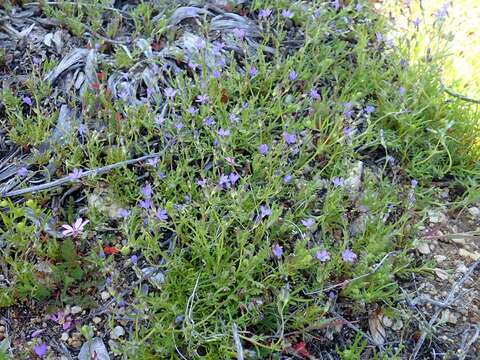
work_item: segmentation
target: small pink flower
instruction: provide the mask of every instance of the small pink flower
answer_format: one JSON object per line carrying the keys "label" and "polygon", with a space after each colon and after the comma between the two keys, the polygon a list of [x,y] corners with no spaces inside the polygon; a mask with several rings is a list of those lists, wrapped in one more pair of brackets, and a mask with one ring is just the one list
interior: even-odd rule
{"label": "small pink flower", "polygon": [[61,226],[66,230],[61,231],[64,236],[69,236],[76,237],[80,235],[83,232],[85,225],[89,223],[89,220],[82,221],[84,220],[82,218],[78,218],[72,225],[65,224]]}

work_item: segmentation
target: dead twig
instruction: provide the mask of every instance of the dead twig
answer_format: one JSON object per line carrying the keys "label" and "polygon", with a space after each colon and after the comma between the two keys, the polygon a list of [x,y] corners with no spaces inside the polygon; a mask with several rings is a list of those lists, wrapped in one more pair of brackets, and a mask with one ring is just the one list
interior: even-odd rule
{"label": "dead twig", "polygon": [[[456,296],[455,295],[459,288],[473,273],[477,267],[480,263],[480,259],[472,264],[469,269],[461,279],[453,285],[447,297],[443,303],[445,306],[449,306],[454,300]],[[421,335],[416,345],[410,358],[410,360],[415,360],[419,352],[422,347],[427,335],[427,331],[423,330]],[[428,328],[431,328],[435,323],[440,315],[442,311],[443,307],[439,307],[434,314],[430,320],[428,324]]]}
{"label": "dead twig", "polygon": [[480,237],[480,232],[476,231],[473,232],[465,233],[443,234],[445,235],[436,235],[422,236],[422,239],[428,240],[429,239],[442,239],[461,238],[475,238]]}
{"label": "dead twig", "polygon": [[236,324],[235,321],[232,325],[232,332],[235,345],[236,349],[237,356],[237,360],[244,360],[243,349],[238,332],[238,329]]}
{"label": "dead twig", "polygon": [[340,283],[330,286],[326,288],[319,289],[311,292],[304,292],[304,295],[312,295],[317,294],[321,292],[326,292],[334,289],[340,287],[344,287],[353,282],[369,276],[372,275],[378,271],[386,260],[389,257],[395,253],[397,252],[395,251],[386,254],[378,264],[376,264],[370,272],[366,273],[351,279],[348,279]]}
{"label": "dead twig", "polygon": [[164,150],[164,151],[143,156],[139,158],[122,161],[117,163],[82,172],[75,178],[67,176],[54,181],[22,189],[6,192],[0,196],[4,198],[7,197],[11,197],[21,195],[29,193],[34,193],[47,190],[68,184],[73,183],[78,183],[82,177],[83,178],[91,176],[95,176],[107,173],[115,169],[130,165],[153,158],[158,157],[163,154],[168,147],[168,145]]}
{"label": "dead twig", "polygon": [[[470,348],[477,340],[480,334],[480,324],[477,324],[475,327],[475,332],[471,338],[464,344],[463,345],[461,351],[462,351],[460,355],[459,356],[459,360],[464,360],[466,357],[468,353]],[[467,331],[466,336],[468,333]]]}

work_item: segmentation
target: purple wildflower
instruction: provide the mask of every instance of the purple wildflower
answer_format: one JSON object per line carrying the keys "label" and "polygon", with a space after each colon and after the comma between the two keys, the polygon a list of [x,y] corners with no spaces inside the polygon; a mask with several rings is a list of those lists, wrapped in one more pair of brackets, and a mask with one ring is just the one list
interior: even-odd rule
{"label": "purple wildflower", "polygon": [[158,170],[157,175],[159,179],[160,180],[161,180],[165,179],[166,175],[164,172],[160,171],[159,172]]}
{"label": "purple wildflower", "polygon": [[156,125],[160,126],[165,122],[165,118],[161,115],[158,115],[156,116],[154,121]]}
{"label": "purple wildflower", "polygon": [[264,217],[270,216],[272,212],[268,206],[261,205],[260,208],[260,215],[261,219],[266,218]]}
{"label": "purple wildflower", "polygon": [[122,218],[126,218],[130,215],[130,211],[126,209],[122,208],[120,209],[119,210],[119,214]]}
{"label": "purple wildflower", "polygon": [[318,260],[322,262],[326,262],[326,261],[330,260],[330,255],[328,251],[326,250],[320,250],[316,252],[315,257]]}
{"label": "purple wildflower", "polygon": [[196,63],[190,62],[188,63],[188,67],[194,71],[200,66]]}
{"label": "purple wildflower", "polygon": [[242,108],[245,109],[249,107],[249,105],[248,101],[246,101],[242,104]]}
{"label": "purple wildflower", "polygon": [[359,3],[357,3],[356,7],[355,5],[355,10],[358,12],[362,11],[363,7],[363,5]]}
{"label": "purple wildflower", "polygon": [[230,136],[230,130],[226,129],[220,128],[217,132],[220,137],[226,137]]}
{"label": "purple wildflower", "polygon": [[215,124],[215,122],[213,118],[211,117],[207,117],[203,120],[203,124],[206,126],[211,126]]}
{"label": "purple wildflower", "polygon": [[412,188],[416,188],[418,184],[418,181],[414,179],[412,181],[411,179],[411,184]]}
{"label": "purple wildflower", "polygon": [[244,38],[246,33],[244,29],[239,28],[235,28],[234,30],[233,28],[233,34],[236,38],[240,39],[240,40]]}
{"label": "purple wildflower", "polygon": [[82,174],[83,174],[82,170],[80,170],[75,168],[71,173],[69,173],[68,177],[73,180],[75,180],[81,178]]}
{"label": "purple wildflower", "polygon": [[164,221],[168,219],[168,217],[166,209],[158,208],[155,214],[158,219],[162,221]]}
{"label": "purple wildflower", "polygon": [[258,16],[259,16],[259,18],[265,19],[269,17],[272,13],[272,9],[268,8],[264,9],[261,9]]}
{"label": "purple wildflower", "polygon": [[297,79],[297,74],[295,70],[291,70],[288,75],[288,79],[291,81],[293,81]]}
{"label": "purple wildflower", "polygon": [[215,55],[219,55],[224,48],[225,46],[225,44],[221,42],[217,42],[215,43],[214,44],[212,50]]}
{"label": "purple wildflower", "polygon": [[140,200],[139,203],[139,207],[144,209],[148,209],[147,210],[151,208],[152,204],[151,200],[150,199],[146,199],[144,200]]}
{"label": "purple wildflower", "polygon": [[296,135],[294,134],[285,132],[283,135],[284,141],[287,145],[290,145],[295,143],[296,141]]}
{"label": "purple wildflower", "polygon": [[249,70],[249,74],[251,78],[252,78],[257,75],[258,72],[255,66],[252,65]]}
{"label": "purple wildflower", "polygon": [[275,244],[272,248],[272,254],[277,258],[281,258],[283,254],[283,248],[279,244]]}
{"label": "purple wildflower", "polygon": [[134,265],[136,265],[138,262],[138,256],[134,254],[134,256],[133,254],[130,258],[130,262]]}
{"label": "purple wildflower", "polygon": [[401,64],[399,65],[403,68],[406,68],[408,66],[408,62],[407,60],[402,58],[399,63]]}
{"label": "purple wildflower", "polygon": [[346,127],[343,129],[343,133],[346,137],[350,137],[352,135],[352,131],[353,131],[350,127]]}
{"label": "purple wildflower", "polygon": [[343,178],[339,177],[334,177],[332,181],[334,188],[336,188],[341,186],[345,183],[344,182]]}
{"label": "purple wildflower", "polygon": [[267,154],[269,149],[267,144],[262,144],[259,146],[259,150],[260,154],[265,155]]}
{"label": "purple wildflower", "polygon": [[198,103],[202,104],[206,104],[208,102],[209,98],[209,96],[205,94],[201,95],[199,95],[197,96],[195,101]]}
{"label": "purple wildflower", "polygon": [[321,13],[321,9],[320,8],[316,8],[313,13],[313,17],[316,18],[320,17]]}
{"label": "purple wildflower", "polygon": [[168,98],[172,98],[172,99],[174,98],[176,94],[176,90],[172,89],[174,88],[169,87],[164,90],[165,97],[166,96]]}
{"label": "purple wildflower", "polygon": [[216,70],[214,72],[213,70],[212,76],[217,80],[219,80],[221,78],[221,74],[220,71]]}
{"label": "purple wildflower", "polygon": [[341,5],[340,6],[340,2],[339,0],[335,0],[334,3],[334,7],[337,12],[339,10]]}
{"label": "purple wildflower", "polygon": [[403,96],[405,92],[405,88],[402,86],[400,86],[399,91],[399,95],[402,96]]}
{"label": "purple wildflower", "polygon": [[40,358],[42,358],[46,355],[47,349],[47,344],[43,343],[40,343],[34,347],[34,351],[36,355]]}
{"label": "purple wildflower", "polygon": [[415,27],[418,28],[420,25],[421,21],[419,17],[416,17],[412,22]]}
{"label": "purple wildflower", "polygon": [[146,161],[147,165],[149,165],[153,167],[155,167],[157,164],[159,160],[159,158],[157,157],[153,157],[155,158],[151,158]]}
{"label": "purple wildflower", "polygon": [[229,180],[232,186],[236,184],[235,183],[239,180],[240,177],[241,176],[236,173],[230,173],[229,176]]}
{"label": "purple wildflower", "polygon": [[177,129],[178,130],[182,129],[184,126],[181,122],[175,122],[173,125],[173,127]]}
{"label": "purple wildflower", "polygon": [[144,198],[147,199],[151,198],[151,196],[153,193],[151,185],[148,183],[146,183],[145,186],[141,187],[140,190],[141,193]]}
{"label": "purple wildflower", "polygon": [[201,50],[205,48],[205,42],[202,38],[198,37],[197,39],[196,37],[195,43],[195,47],[199,50]]}
{"label": "purple wildflower", "polygon": [[126,303],[124,299],[119,299],[118,302],[119,307],[125,307]]}
{"label": "purple wildflower", "polygon": [[196,184],[197,182],[197,186],[198,185],[203,188],[206,186],[207,180],[205,179],[201,179],[197,180]]}
{"label": "purple wildflower", "polygon": [[219,181],[219,186],[225,187],[229,185],[230,184],[230,180],[228,175],[222,174],[221,175]]}
{"label": "purple wildflower", "polygon": [[442,19],[446,17],[448,13],[448,9],[449,5],[448,2],[445,2],[434,14],[437,18]]}
{"label": "purple wildflower", "polygon": [[343,103],[344,109],[344,113],[343,113],[345,118],[348,119],[349,119],[353,116],[354,112],[353,107],[353,103],[351,102],[345,102],[347,103]]}
{"label": "purple wildflower", "polygon": [[31,98],[27,96],[23,96],[25,97],[22,97],[22,102],[30,107],[30,105],[31,107],[33,103]]}
{"label": "purple wildflower", "polygon": [[345,262],[353,263],[357,258],[357,255],[350,249],[348,248],[342,252],[342,260]]}
{"label": "purple wildflower", "polygon": [[17,171],[16,175],[22,178],[25,178],[28,174],[28,169],[25,167],[20,167]]}
{"label": "purple wildflower", "polygon": [[310,91],[309,96],[312,100],[318,100],[320,99],[320,95],[317,90],[316,88],[312,88]]}
{"label": "purple wildflower", "polygon": [[365,108],[365,112],[368,114],[370,114],[374,112],[375,111],[375,107],[371,105],[367,105]]}
{"label": "purple wildflower", "polygon": [[315,224],[315,220],[311,218],[307,219],[305,219],[301,220],[302,225],[306,227],[307,229],[311,229]]}
{"label": "purple wildflower", "polygon": [[104,251],[102,250],[100,250],[98,254],[98,255],[101,259],[105,259],[106,257],[106,255]]}
{"label": "purple wildflower", "polygon": [[193,116],[197,114],[199,110],[197,110],[199,109],[193,106],[190,106],[187,111],[188,111],[189,114]]}
{"label": "purple wildflower", "polygon": [[375,34],[377,42],[381,42],[383,40],[383,36],[380,32],[376,32]]}
{"label": "purple wildflower", "polygon": [[31,335],[31,338],[34,338],[42,334],[42,333],[46,331],[46,329],[37,329],[39,330],[35,330]]}
{"label": "purple wildflower", "polygon": [[288,9],[284,9],[283,11],[282,9],[281,16],[287,19],[289,19],[293,18],[294,14]]}
{"label": "purple wildflower", "polygon": [[229,115],[229,119],[231,123],[237,123],[239,121],[239,117],[236,114],[232,113]]}
{"label": "purple wildflower", "polygon": [[283,181],[286,185],[287,184],[291,182],[293,178],[290,174],[286,174],[283,179]]}

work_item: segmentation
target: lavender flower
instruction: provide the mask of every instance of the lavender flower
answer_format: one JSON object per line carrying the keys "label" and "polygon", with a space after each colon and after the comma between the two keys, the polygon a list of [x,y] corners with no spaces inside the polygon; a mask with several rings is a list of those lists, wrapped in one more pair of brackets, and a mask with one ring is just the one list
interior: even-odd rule
{"label": "lavender flower", "polygon": [[28,169],[25,167],[21,167],[18,169],[16,174],[21,178],[25,178],[28,174]]}
{"label": "lavender flower", "polygon": [[383,37],[381,33],[380,32],[376,32],[375,34],[377,42],[381,42],[383,39]]}
{"label": "lavender flower", "polygon": [[347,102],[343,104],[344,108],[344,113],[343,113],[345,118],[348,119],[349,119],[353,116],[354,112],[353,107],[353,103],[351,102]]}
{"label": "lavender flower", "polygon": [[138,256],[134,254],[134,256],[133,254],[130,258],[130,262],[134,265],[136,265],[138,262]]}
{"label": "lavender flower", "polygon": [[262,144],[259,146],[259,150],[260,154],[265,155],[267,154],[269,149],[267,144]]}
{"label": "lavender flower", "polygon": [[316,252],[315,257],[315,258],[321,262],[325,262],[329,260],[330,260],[330,255],[328,251],[326,250],[320,250]]}
{"label": "lavender flower", "polygon": [[230,136],[230,130],[226,129],[220,128],[217,132],[220,137],[226,137]]}
{"label": "lavender flower", "polygon": [[365,112],[368,114],[370,114],[374,112],[375,111],[375,107],[371,105],[367,105],[365,108]]}
{"label": "lavender flower", "polygon": [[293,81],[297,79],[297,74],[295,70],[291,70],[288,75],[288,79],[291,81]]}
{"label": "lavender flower", "polygon": [[258,18],[264,19],[269,18],[272,13],[272,9],[268,8],[264,9],[261,9],[258,16],[260,17]]}
{"label": "lavender flower", "polygon": [[159,172],[158,170],[157,175],[159,179],[160,180],[161,180],[165,179],[166,175],[164,172],[160,171]]}
{"label": "lavender flower", "polygon": [[155,214],[158,219],[162,221],[164,221],[168,219],[168,217],[166,209],[158,208]]}
{"label": "lavender flower", "polygon": [[316,18],[320,17],[321,13],[321,9],[320,8],[316,8],[313,13],[313,17]]}
{"label": "lavender flower", "polygon": [[285,132],[283,135],[284,141],[287,145],[290,145],[295,143],[296,141],[296,135],[294,134]]}
{"label": "lavender flower", "polygon": [[221,74],[220,71],[216,70],[214,72],[213,70],[212,76],[217,80],[219,80],[221,78]]}
{"label": "lavender flower", "polygon": [[214,44],[212,50],[215,55],[220,55],[222,50],[224,49],[225,45],[223,42],[217,42],[215,43]]}
{"label": "lavender flower", "polygon": [[408,66],[408,62],[407,60],[402,58],[399,63],[401,64],[399,65],[403,68],[406,68]]}
{"label": "lavender flower", "polygon": [[272,254],[277,258],[281,258],[283,254],[283,248],[279,244],[275,244],[272,248]]}
{"label": "lavender flower", "polygon": [[122,218],[126,218],[130,215],[130,211],[126,209],[122,208],[120,209],[119,210],[119,214]]}
{"label": "lavender flower", "polygon": [[439,19],[443,19],[447,16],[448,12],[449,3],[447,2],[445,2],[435,13],[434,15]]}
{"label": "lavender flower", "polygon": [[290,174],[286,174],[283,179],[283,181],[286,185],[287,184],[291,182],[293,178]]}
{"label": "lavender flower", "polygon": [[221,174],[219,181],[219,186],[226,187],[226,186],[230,185],[229,175]]}
{"label": "lavender flower", "polygon": [[249,74],[251,78],[252,78],[257,75],[258,72],[255,66],[252,65],[249,70]]}
{"label": "lavender flower", "polygon": [[152,205],[152,201],[149,199],[139,200],[139,207],[146,210],[150,209]]}
{"label": "lavender flower", "polygon": [[146,161],[147,165],[154,167],[156,166],[159,160],[159,158],[157,157],[153,157],[155,158],[151,158]]}
{"label": "lavender flower", "polygon": [[207,180],[205,179],[200,179],[196,181],[197,185],[203,188],[206,186]]}
{"label": "lavender flower", "polygon": [[344,180],[340,177],[334,177],[332,181],[334,188],[336,188],[342,186],[344,184]]}
{"label": "lavender flower", "polygon": [[75,180],[80,179],[83,173],[81,170],[75,168],[71,173],[70,172],[68,176],[71,180]]}
{"label": "lavender flower", "polygon": [[180,122],[175,122],[173,125],[174,128],[178,130],[182,129],[185,126]]}
{"label": "lavender flower", "polygon": [[232,186],[236,184],[235,183],[239,180],[240,177],[241,176],[235,173],[230,173],[229,176],[229,180]]}
{"label": "lavender flower", "polygon": [[352,133],[353,130],[349,127],[345,127],[343,130],[343,133],[345,137],[351,137]]}
{"label": "lavender flower", "polygon": [[315,224],[315,220],[311,218],[307,219],[305,219],[301,220],[302,225],[306,227],[307,229],[311,229]]}
{"label": "lavender flower", "polygon": [[151,196],[153,193],[151,185],[148,183],[146,183],[145,186],[141,187],[140,190],[141,193],[144,198],[147,199],[151,198]]}
{"label": "lavender flower", "polygon": [[197,114],[199,110],[198,109],[198,108],[191,106],[190,106],[187,111],[188,111],[189,114],[193,116]]}
{"label": "lavender flower", "polygon": [[337,12],[340,8],[340,0],[335,0],[334,3],[334,7]]}
{"label": "lavender flower", "polygon": [[101,259],[105,259],[106,257],[106,255],[104,251],[102,250],[100,250],[98,254],[98,255]]}
{"label": "lavender flower", "polygon": [[34,347],[34,351],[36,355],[40,358],[42,358],[46,355],[47,351],[47,344],[43,343],[40,343]]}
{"label": "lavender flower", "polygon": [[405,92],[405,88],[402,86],[400,86],[399,91],[399,95],[402,96],[403,96]]}
{"label": "lavender flower", "polygon": [[283,11],[282,9],[281,16],[287,19],[289,19],[293,18],[294,14],[288,9],[284,9]]}
{"label": "lavender flower", "polygon": [[194,71],[199,67],[199,65],[195,63],[191,62],[189,62],[188,65],[188,67]]}
{"label": "lavender flower", "polygon": [[155,124],[159,126],[163,125],[164,121],[165,123],[165,118],[161,115],[157,115],[154,120]]}
{"label": "lavender flower", "polygon": [[260,218],[262,219],[266,217],[271,215],[272,212],[271,211],[268,206],[261,205],[260,208]]}
{"label": "lavender flower", "polygon": [[356,7],[355,5],[355,9],[357,12],[361,12],[363,8],[363,5],[359,3],[357,3]]}
{"label": "lavender flower", "polygon": [[421,21],[419,17],[416,17],[412,22],[415,27],[418,28],[420,25]]}
{"label": "lavender flower", "polygon": [[310,91],[309,96],[312,100],[318,100],[320,99],[320,95],[317,90],[316,88],[312,88]]}
{"label": "lavender flower", "polygon": [[195,101],[198,103],[202,104],[206,104],[208,101],[209,100],[209,96],[205,94],[203,95],[199,95],[197,96]]}
{"label": "lavender flower", "polygon": [[245,109],[249,107],[249,105],[248,101],[246,101],[242,104],[242,108]]}
{"label": "lavender flower", "polygon": [[199,50],[201,50],[205,48],[205,42],[202,38],[198,37],[195,41],[195,47]]}
{"label": "lavender flower", "polygon": [[231,123],[237,123],[239,121],[239,117],[236,114],[232,113],[229,115],[229,119]]}
{"label": "lavender flower", "polygon": [[27,96],[23,96],[25,97],[22,97],[22,102],[30,107],[30,105],[31,107],[33,103],[31,98]]}
{"label": "lavender flower", "polygon": [[412,181],[411,179],[411,184],[412,188],[416,188],[418,184],[418,181],[414,179]]}
{"label": "lavender flower", "polygon": [[46,331],[46,329],[37,329],[39,330],[35,330],[31,335],[31,338],[34,338],[42,334],[42,333]]}
{"label": "lavender flower", "polygon": [[165,97],[166,96],[168,98],[172,98],[172,99],[174,98],[176,94],[176,90],[172,89],[174,88],[169,87],[164,90]]}
{"label": "lavender flower", "polygon": [[357,259],[357,255],[351,250],[348,248],[342,252],[342,260],[345,262],[352,263]]}
{"label": "lavender flower", "polygon": [[207,117],[203,120],[203,124],[206,126],[213,126],[215,123],[214,119],[211,117]]}
{"label": "lavender flower", "polygon": [[233,35],[237,38],[241,40],[244,38],[246,33],[244,29],[239,28],[235,28],[234,30],[233,28]]}

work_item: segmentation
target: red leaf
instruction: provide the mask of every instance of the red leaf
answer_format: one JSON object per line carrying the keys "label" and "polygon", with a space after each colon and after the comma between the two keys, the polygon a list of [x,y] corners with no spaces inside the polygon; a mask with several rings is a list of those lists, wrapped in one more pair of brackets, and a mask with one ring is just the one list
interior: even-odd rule
{"label": "red leaf", "polygon": [[100,83],[96,82],[95,82],[91,84],[91,88],[95,90],[99,90],[100,88]]}
{"label": "red leaf", "polygon": [[115,247],[105,246],[104,249],[104,253],[110,255],[114,255],[118,253],[119,253],[120,250]]}

